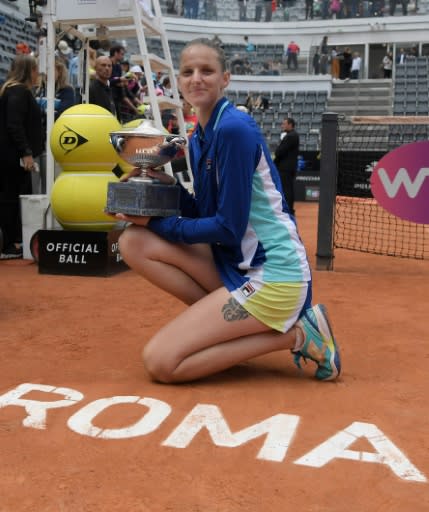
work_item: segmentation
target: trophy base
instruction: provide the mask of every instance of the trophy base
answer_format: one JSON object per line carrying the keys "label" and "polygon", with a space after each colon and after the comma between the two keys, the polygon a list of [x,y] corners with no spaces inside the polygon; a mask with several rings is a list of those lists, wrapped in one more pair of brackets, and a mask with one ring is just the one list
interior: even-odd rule
{"label": "trophy base", "polygon": [[164,217],[176,215],[180,215],[180,191],[179,187],[146,181],[130,181],[119,183],[109,183],[108,187],[106,211],[109,213],[122,213],[127,215],[140,216],[159,216]]}

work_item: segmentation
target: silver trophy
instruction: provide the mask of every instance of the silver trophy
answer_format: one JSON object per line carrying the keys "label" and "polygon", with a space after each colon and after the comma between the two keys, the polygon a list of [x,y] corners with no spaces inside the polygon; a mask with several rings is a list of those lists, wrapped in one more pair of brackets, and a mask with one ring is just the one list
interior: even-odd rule
{"label": "silver trophy", "polygon": [[108,187],[106,211],[110,213],[123,213],[128,215],[147,216],[168,216],[180,214],[179,202],[180,196],[180,191],[179,187],[163,184],[147,175],[147,169],[160,167],[174,159],[186,144],[186,139],[180,136],[167,134],[156,128],[150,120],[143,120],[139,126],[132,128],[124,128],[110,133],[110,141],[120,157],[135,167],[141,169],[140,175],[132,178],[125,182],[115,183],[109,183]]}

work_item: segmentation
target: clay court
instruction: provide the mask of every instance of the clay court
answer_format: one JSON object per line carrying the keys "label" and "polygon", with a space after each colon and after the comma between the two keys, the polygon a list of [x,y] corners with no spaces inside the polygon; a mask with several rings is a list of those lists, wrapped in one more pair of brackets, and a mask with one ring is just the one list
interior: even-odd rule
{"label": "clay court", "polygon": [[[286,351],[259,358],[208,379],[176,387],[149,382],[139,355],[146,340],[185,306],[128,271],[107,278],[40,275],[36,264],[27,260],[0,262],[0,330],[3,363],[0,378],[0,512],[286,512],[423,512],[429,510],[428,346],[429,261],[418,261],[337,250],[333,272],[314,271],[314,299],[327,305],[342,352],[343,372],[338,382],[315,382],[311,361],[300,372]],[[314,269],[315,264],[317,203],[298,203],[298,224]],[[52,402],[49,410],[42,403]]]}

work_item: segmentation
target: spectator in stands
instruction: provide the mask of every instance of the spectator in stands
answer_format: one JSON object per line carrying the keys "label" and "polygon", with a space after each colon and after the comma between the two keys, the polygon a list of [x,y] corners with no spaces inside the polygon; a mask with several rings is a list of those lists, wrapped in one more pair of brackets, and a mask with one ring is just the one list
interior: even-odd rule
{"label": "spectator in stands", "polygon": [[90,78],[94,78],[96,73],[95,68],[96,64],[96,60],[99,55],[97,53],[100,49],[100,44],[98,40],[92,40],[89,42],[88,49],[89,73]]}
{"label": "spectator in stands", "polygon": [[15,48],[16,54],[16,55],[23,54],[32,54],[31,49],[28,44],[27,44],[23,42],[19,42],[21,43],[17,43]]}
{"label": "spectator in stands", "polygon": [[167,0],[167,14],[177,15],[181,13],[179,13],[178,5],[176,4],[176,0]]}
{"label": "spectator in stands", "polygon": [[33,95],[32,90],[37,84],[39,79],[39,72],[37,62],[33,55],[21,54],[16,56],[7,79],[0,90],[0,144],[2,155],[2,166],[0,174],[0,225],[3,236],[3,251],[0,258],[5,259],[18,258],[22,257],[22,226],[19,195],[32,194],[32,183],[31,172],[36,170],[35,159],[42,153],[44,137],[42,126],[42,113]]}
{"label": "spectator in stands", "polygon": [[417,58],[419,55],[419,51],[417,46],[415,45],[413,45],[409,53],[408,57],[412,59],[413,58]]}
{"label": "spectator in stands", "polygon": [[123,102],[125,101],[125,92],[124,87],[128,80],[123,76],[121,62],[123,60],[125,53],[125,48],[120,45],[115,45],[110,48],[109,53],[112,66],[112,72],[109,80],[115,105],[116,115],[121,122],[120,114]]}
{"label": "spectator in stands", "polygon": [[215,21],[217,20],[217,1],[215,0],[204,0],[204,7],[205,19]]}
{"label": "spectator in stands", "polygon": [[331,75],[333,80],[338,80],[340,76],[340,64],[337,49],[335,46],[331,48],[330,56],[331,68]]}
{"label": "spectator in stands", "polygon": [[305,0],[305,19],[313,19],[314,15],[314,0]]}
{"label": "spectator in stands", "polygon": [[279,172],[287,204],[292,215],[295,215],[294,204],[294,199],[295,197],[294,190],[300,141],[299,136],[295,129],[295,120],[290,117],[283,120],[281,128],[286,135],[282,138],[280,143],[276,149],[274,155],[275,155],[274,162]]}
{"label": "spectator in stands", "polygon": [[392,52],[387,52],[387,53],[383,58],[382,62],[383,78],[390,79],[392,76],[393,60],[393,56]]}
{"label": "spectator in stands", "polygon": [[216,45],[223,49],[224,47],[224,46],[223,42],[219,36],[220,35],[215,34],[212,40]]}
{"label": "spectator in stands", "polygon": [[120,63],[122,71],[122,75],[126,75],[130,70],[130,65],[129,61],[125,60],[126,61],[121,61]]}
{"label": "spectator in stands", "polygon": [[63,61],[68,71],[71,57],[73,56],[73,51],[72,49],[65,40],[60,40],[58,43],[56,52],[55,53],[57,58]]}
{"label": "spectator in stands", "polygon": [[248,36],[244,36],[244,42],[246,49],[247,52],[254,52],[256,49],[254,44],[250,42]]}
{"label": "spectator in stands", "polygon": [[242,56],[238,53],[235,53],[231,61],[230,67],[232,75],[233,74],[244,74],[244,60]]}
{"label": "spectator in stands", "polygon": [[[321,16],[324,21],[330,17],[330,0],[321,0],[321,9],[320,7],[321,12]],[[322,72],[322,74],[326,74],[324,73]]]}
{"label": "spectator in stands", "polygon": [[261,20],[262,14],[262,9],[263,9],[265,4],[264,1],[265,0],[255,0],[255,22],[259,22]]}
{"label": "spectator in stands", "polygon": [[265,22],[270,22],[272,19],[272,15],[276,8],[276,2],[272,0],[264,0],[265,16]]}
{"label": "spectator in stands", "polygon": [[316,49],[313,58],[312,62],[313,72],[315,75],[319,75],[320,73],[320,55],[317,48]]}
{"label": "spectator in stands", "polygon": [[357,17],[360,15],[360,11],[359,11],[361,3],[357,0],[348,0],[349,4],[348,5],[348,17],[355,18],[353,17]]}
{"label": "spectator in stands", "polygon": [[[252,113],[255,107],[254,106],[255,100],[252,94],[249,93],[246,99],[244,106],[248,112],[248,113]],[[240,106],[242,105],[238,105],[236,106]]]}
{"label": "spectator in stands", "polygon": [[328,37],[329,36],[324,36],[321,42],[319,47],[320,61],[320,71],[322,75],[324,75],[328,73],[329,56]]}
{"label": "spectator in stands", "polygon": [[143,102],[143,98],[141,98],[141,91],[137,77],[133,72],[129,71],[125,76],[127,78],[127,82],[124,88],[125,101],[122,102],[121,107],[121,119],[123,123],[130,121],[138,117],[140,117],[145,110],[145,106],[142,106]]}
{"label": "spectator in stands", "polygon": [[351,70],[351,79],[359,79],[359,75],[361,67],[362,60],[360,56],[359,52],[354,52],[353,54]]}
{"label": "spectator in stands", "polygon": [[[408,14],[408,0],[400,0],[400,1],[402,8],[402,15],[405,16]],[[397,0],[390,0],[390,8],[389,12],[391,16],[394,16],[396,8],[397,2]]]}
{"label": "spectator in stands", "polygon": [[269,99],[265,96],[261,94],[260,95],[259,94],[254,102],[254,109],[259,110],[267,110],[270,106]]}
{"label": "spectator in stands", "polygon": [[[248,115],[237,110],[223,95],[230,79],[223,52],[209,40],[196,39],[190,42],[181,55],[178,84],[187,101],[191,102],[198,112],[198,126],[190,141],[190,160],[194,177],[194,195],[180,188],[180,207],[183,215],[158,218],[118,215],[116,219],[133,223],[122,234],[119,241],[121,254],[128,265],[147,280],[189,306],[150,338],[144,349],[143,358],[147,374],[155,381],[172,384],[197,380],[269,352],[293,350],[297,365],[302,357],[312,360],[317,365],[316,376],[319,380],[333,380],[340,374],[339,352],[323,305],[311,306],[311,274],[304,248],[282,194],[279,177],[259,128]],[[171,186],[175,186],[174,178],[165,173],[148,169],[148,174]]]}
{"label": "spectator in stands", "polygon": [[112,63],[110,58],[106,56],[99,56],[95,62],[95,76],[91,80],[89,88],[89,103],[98,105],[108,110],[114,115],[116,115],[116,108],[109,79],[112,71]]}
{"label": "spectator in stands", "polygon": [[169,76],[165,76],[164,78],[163,76],[161,83],[164,93],[165,96],[169,97],[173,97],[173,93],[171,81]]}
{"label": "spectator in stands", "polygon": [[338,16],[341,10],[342,6],[340,0],[331,0],[329,6],[330,12],[332,19],[336,19]]}
{"label": "spectator in stands", "polygon": [[62,61],[56,58],[55,65],[55,120],[67,109],[75,104],[75,93],[74,88],[70,84],[68,80],[68,73],[67,69]]}
{"label": "spectator in stands", "polygon": [[404,48],[400,48],[400,50],[396,57],[396,63],[399,64],[405,64],[407,57],[407,55]]}
{"label": "spectator in stands", "polygon": [[128,78],[123,75],[121,63],[125,54],[125,48],[121,45],[115,45],[110,48],[109,53],[112,64],[112,73],[109,79],[115,105],[116,114],[120,122],[122,122],[122,112],[126,113],[127,121],[130,115],[137,115],[139,114],[137,106],[127,92]]}
{"label": "spectator in stands", "polygon": [[351,77],[352,56],[352,53],[349,47],[347,47],[337,55],[340,57],[340,77],[342,80],[349,81]]}
{"label": "spectator in stands", "polygon": [[294,41],[292,40],[287,47],[286,51],[287,59],[287,66],[288,70],[297,70],[298,68],[298,57],[300,52],[300,48],[298,44]]}
{"label": "spectator in stands", "polygon": [[186,132],[188,136],[191,136],[194,131],[196,127],[198,122],[198,118],[190,102],[189,102],[183,98],[182,101],[182,108]]}
{"label": "spectator in stands", "polygon": [[239,12],[239,21],[247,21],[247,0],[238,0]]}
{"label": "spectator in stands", "polygon": [[176,113],[172,112],[169,115],[166,128],[169,133],[178,135],[180,132],[179,122]]}
{"label": "spectator in stands", "polygon": [[271,67],[272,75],[278,76],[281,74],[282,64],[280,60],[273,60],[271,64]]}
{"label": "spectator in stands", "polygon": [[80,57],[78,53],[75,53],[70,60],[68,74],[68,80],[70,84],[74,89],[75,94],[77,102],[80,103],[80,97],[81,99],[80,90],[81,85],[79,82],[79,67]]}
{"label": "spectator in stands", "polygon": [[273,75],[271,67],[271,62],[267,61],[264,61],[262,64],[262,68],[259,74],[260,75],[272,76]]}
{"label": "spectator in stands", "polygon": [[385,4],[385,0],[373,0],[371,3],[371,15],[374,17],[383,17],[384,15]]}
{"label": "spectator in stands", "polygon": [[193,19],[197,19],[198,18],[199,6],[199,1],[197,0],[184,0],[184,16],[187,18]]}
{"label": "spectator in stands", "polygon": [[135,65],[130,68],[130,70],[127,74],[128,81],[127,83],[127,87],[135,97],[137,97],[141,101],[144,94],[148,87],[144,88],[143,81],[144,73],[140,65]]}

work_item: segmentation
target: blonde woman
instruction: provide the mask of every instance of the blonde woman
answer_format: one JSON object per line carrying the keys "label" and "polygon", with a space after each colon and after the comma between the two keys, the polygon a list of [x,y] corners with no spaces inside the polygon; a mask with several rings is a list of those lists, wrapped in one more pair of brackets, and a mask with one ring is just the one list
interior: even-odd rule
{"label": "blonde woman", "polygon": [[34,158],[41,154],[43,146],[42,118],[40,109],[32,93],[32,89],[38,82],[39,72],[37,62],[33,55],[23,54],[16,56],[6,81],[0,89],[0,142],[2,161],[0,173],[0,226],[2,230],[4,239],[4,248],[0,259],[22,258],[22,226],[20,212],[19,195],[32,193],[31,178],[31,173],[35,168]]}
{"label": "blonde woman", "polygon": [[57,118],[67,109],[75,104],[75,95],[73,87],[69,84],[68,79],[68,71],[66,67],[62,61],[56,59],[55,64],[55,118]]}

